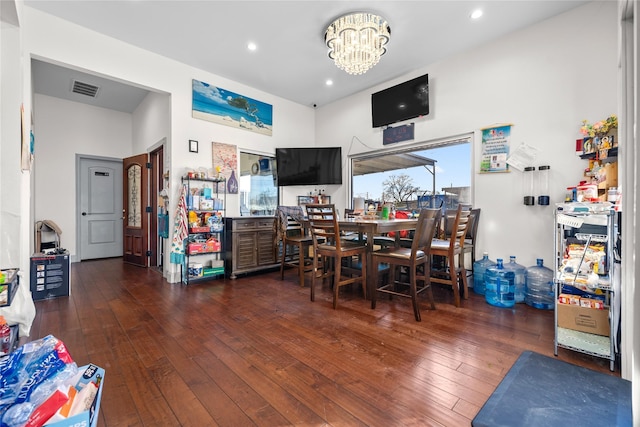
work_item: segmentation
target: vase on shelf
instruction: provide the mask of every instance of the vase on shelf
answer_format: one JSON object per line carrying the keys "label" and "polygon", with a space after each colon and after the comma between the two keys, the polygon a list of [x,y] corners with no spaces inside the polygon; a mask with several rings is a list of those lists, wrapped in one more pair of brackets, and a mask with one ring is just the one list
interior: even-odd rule
{"label": "vase on shelf", "polygon": [[235,176],[235,172],[233,169],[227,183],[227,189],[229,194],[237,194],[238,192],[238,182],[236,177]]}

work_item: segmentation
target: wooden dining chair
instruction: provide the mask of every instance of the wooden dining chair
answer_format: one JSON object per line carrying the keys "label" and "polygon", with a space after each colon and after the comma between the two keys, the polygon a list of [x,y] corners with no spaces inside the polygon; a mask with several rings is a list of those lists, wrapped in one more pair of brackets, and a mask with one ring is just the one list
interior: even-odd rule
{"label": "wooden dining chair", "polygon": [[451,234],[449,238],[441,239],[433,239],[431,247],[431,253],[432,257],[444,257],[444,262],[442,267],[432,265],[431,274],[431,281],[435,283],[440,283],[449,285],[453,288],[454,298],[454,303],[456,307],[460,307],[460,295],[461,291],[459,283],[462,283],[462,292],[465,299],[468,299],[468,288],[466,272],[464,264],[463,253],[464,243],[469,221],[470,211],[461,204],[458,206],[451,229]]}
{"label": "wooden dining chair", "polygon": [[[367,283],[366,273],[367,269],[366,258],[367,246],[364,242],[355,241],[351,242],[341,239],[338,219],[334,204],[306,204],[307,218],[311,232],[314,253],[313,262],[313,269],[311,287],[311,301],[315,300],[315,284],[318,279],[324,280],[328,278],[333,279],[333,309],[337,308],[337,302],[340,288],[347,285],[356,284],[361,284],[366,299]],[[362,268],[356,269],[343,265],[343,260],[353,257],[358,257]],[[330,260],[322,269],[319,262],[319,256]]]}
{"label": "wooden dining chair", "polygon": [[[412,299],[415,321],[421,321],[418,298],[419,294],[426,291],[432,309],[436,309],[430,279],[430,260],[431,242],[434,236],[439,217],[438,213],[429,211],[440,211],[436,209],[421,211],[410,248],[400,247],[386,248],[372,253],[374,271],[378,272],[380,264],[385,263],[389,265],[388,281],[375,288],[371,296],[371,308],[376,309],[377,293],[389,294],[390,299],[393,295]],[[396,273],[396,267],[406,268],[408,272],[408,281],[400,280],[403,275],[398,272],[398,277]],[[377,275],[374,283],[379,284]],[[419,288],[418,283],[423,284]]]}
{"label": "wooden dining chair", "polygon": [[313,240],[304,225],[304,212],[300,206],[278,206],[276,213],[276,218],[282,243],[282,250],[280,272],[282,281],[284,278],[284,271],[286,266],[297,268],[299,284],[303,287],[305,283],[305,273],[313,270],[313,265],[309,248],[313,245]]}
{"label": "wooden dining chair", "polygon": [[467,272],[467,276],[473,275],[473,266],[476,260],[475,254],[476,244],[475,245],[476,240],[481,210],[480,208],[471,209],[470,214],[467,232],[465,236],[465,240],[463,250],[463,254],[470,253],[470,268],[466,268]]}

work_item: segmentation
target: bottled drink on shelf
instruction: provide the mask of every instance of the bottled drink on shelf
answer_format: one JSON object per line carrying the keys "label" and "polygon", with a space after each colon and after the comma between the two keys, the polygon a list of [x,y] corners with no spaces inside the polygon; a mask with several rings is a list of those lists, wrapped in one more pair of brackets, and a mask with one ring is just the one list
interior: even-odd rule
{"label": "bottled drink on shelf", "polygon": [[7,354],[10,352],[11,336],[11,330],[4,317],[0,315],[0,354]]}
{"label": "bottled drink on shelf", "polygon": [[474,262],[473,267],[473,288],[474,292],[481,295],[485,295],[485,285],[484,276],[487,269],[496,265],[496,262],[490,260],[487,252],[483,252],[483,258]]}
{"label": "bottled drink on shelf", "polygon": [[485,298],[488,303],[494,306],[507,308],[515,306],[515,299],[514,294],[515,286],[514,282],[515,274],[513,271],[505,269],[503,265],[503,259],[498,258],[496,266],[488,268],[485,273]]}
{"label": "bottled drink on shelf", "polygon": [[527,275],[526,288],[525,303],[535,308],[542,309],[554,309],[554,295],[553,280],[554,274],[552,270],[543,265],[543,260],[538,257],[536,266],[532,266],[527,269]]}

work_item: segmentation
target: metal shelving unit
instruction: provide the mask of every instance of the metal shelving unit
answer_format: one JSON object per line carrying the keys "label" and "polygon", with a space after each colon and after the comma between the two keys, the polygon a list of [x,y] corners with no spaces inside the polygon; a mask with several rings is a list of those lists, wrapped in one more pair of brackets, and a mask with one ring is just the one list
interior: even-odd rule
{"label": "metal shelving unit", "polygon": [[[613,316],[616,311],[613,298],[615,273],[613,251],[615,240],[615,212],[611,210],[595,211],[580,206],[581,211],[567,211],[568,204],[555,210],[555,233],[554,246],[556,263],[555,284],[555,323],[554,353],[557,357],[559,347],[610,360],[610,369],[614,372],[616,356],[614,344],[615,336]],[[580,307],[573,324],[564,322],[562,326],[559,325],[559,309],[565,310],[567,305],[558,301],[563,288],[568,289],[578,289],[593,295],[599,294],[603,298],[604,309]],[[591,243],[604,244],[605,260],[603,264],[590,268],[586,267],[586,256]],[[577,255],[571,268],[562,265],[568,254],[567,247],[573,242],[584,247],[583,253]],[[600,320],[606,317],[608,321],[608,336],[604,335],[601,326],[597,327]],[[584,276],[585,271],[589,271],[589,280],[585,281]],[[600,310],[606,310],[605,314]]]}
{"label": "metal shelving unit", "polygon": [[[182,177],[182,183],[187,185],[187,215],[193,213],[201,218],[209,214],[213,216],[221,216],[219,223],[211,224],[203,224],[199,227],[194,228],[188,223],[188,236],[185,246],[185,261],[181,268],[182,282],[187,285],[197,282],[220,278],[224,277],[225,273],[224,260],[225,256],[224,231],[224,224],[226,208],[226,178],[200,178]],[[211,185],[211,192],[209,196],[199,196],[197,205],[190,192],[195,183],[207,188]],[[202,274],[194,274],[194,270],[190,266],[194,259],[201,259],[212,264],[209,268],[203,266]],[[204,238],[205,242],[195,242]]]}

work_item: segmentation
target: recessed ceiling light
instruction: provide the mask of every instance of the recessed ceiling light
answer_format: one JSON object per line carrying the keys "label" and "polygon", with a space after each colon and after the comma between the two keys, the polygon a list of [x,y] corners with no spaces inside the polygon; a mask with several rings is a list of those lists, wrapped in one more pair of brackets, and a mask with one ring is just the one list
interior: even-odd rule
{"label": "recessed ceiling light", "polygon": [[257,45],[253,42],[249,42],[247,45],[248,50],[253,51],[255,51],[257,49]]}
{"label": "recessed ceiling light", "polygon": [[327,79],[329,80],[326,80],[325,84],[328,86],[332,86],[333,85],[333,81],[331,79]]}
{"label": "recessed ceiling light", "polygon": [[483,15],[483,11],[481,9],[477,9],[473,11],[470,16],[472,20],[473,19],[478,19]]}

